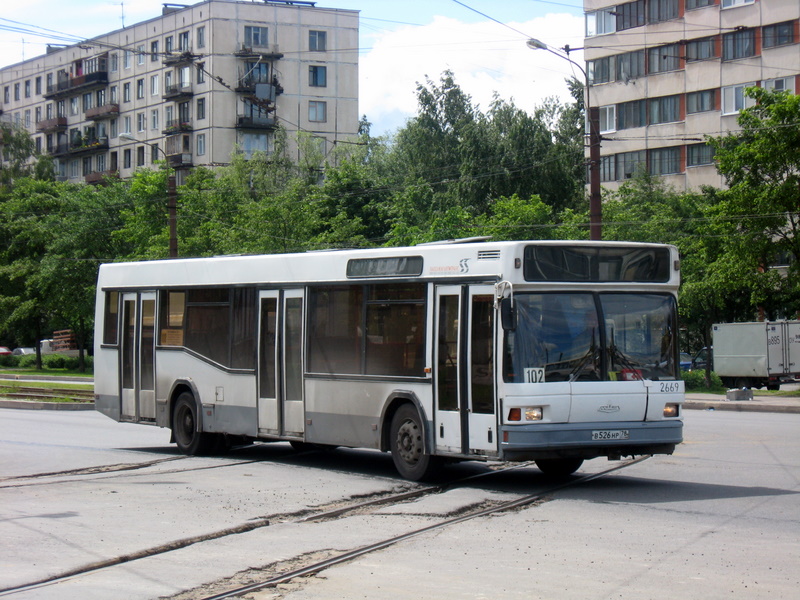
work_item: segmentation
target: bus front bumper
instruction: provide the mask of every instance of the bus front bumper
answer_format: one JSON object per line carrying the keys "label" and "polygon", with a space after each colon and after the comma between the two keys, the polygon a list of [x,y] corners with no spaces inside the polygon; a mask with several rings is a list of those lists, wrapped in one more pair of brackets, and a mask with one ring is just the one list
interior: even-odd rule
{"label": "bus front bumper", "polygon": [[669,421],[639,422],[565,423],[550,424],[506,425],[501,426],[501,440],[500,447],[501,459],[512,461],[522,461],[546,458],[582,458],[587,459],[604,456],[611,458],[652,454],[672,454],[676,445],[682,442],[683,421],[678,420]]}

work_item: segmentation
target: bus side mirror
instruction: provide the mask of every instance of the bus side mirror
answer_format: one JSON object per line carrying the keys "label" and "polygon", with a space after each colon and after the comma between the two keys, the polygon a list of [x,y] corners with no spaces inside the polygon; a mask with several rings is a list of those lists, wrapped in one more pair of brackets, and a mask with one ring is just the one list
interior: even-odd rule
{"label": "bus side mirror", "polygon": [[507,331],[513,331],[516,327],[516,308],[514,307],[512,297],[504,297],[500,303],[500,312],[502,328]]}

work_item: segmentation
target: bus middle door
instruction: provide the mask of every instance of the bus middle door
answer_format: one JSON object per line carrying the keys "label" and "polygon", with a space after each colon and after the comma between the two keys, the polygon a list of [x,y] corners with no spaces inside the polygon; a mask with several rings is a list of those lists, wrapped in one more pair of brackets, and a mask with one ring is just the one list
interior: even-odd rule
{"label": "bus middle door", "polygon": [[124,293],[122,299],[122,331],[120,356],[121,388],[121,416],[123,420],[138,421],[143,420],[150,421],[155,419],[155,377],[154,360],[155,338],[155,292],[145,293]]}
{"label": "bus middle door", "polygon": [[260,432],[271,435],[302,438],[304,429],[303,372],[303,290],[261,291],[259,298],[260,308],[259,326],[258,427]]}
{"label": "bus middle door", "polygon": [[494,380],[494,290],[492,286],[460,286],[437,286],[436,291],[435,406],[435,435],[437,452],[444,454],[488,454],[497,450],[496,420],[496,398]]}

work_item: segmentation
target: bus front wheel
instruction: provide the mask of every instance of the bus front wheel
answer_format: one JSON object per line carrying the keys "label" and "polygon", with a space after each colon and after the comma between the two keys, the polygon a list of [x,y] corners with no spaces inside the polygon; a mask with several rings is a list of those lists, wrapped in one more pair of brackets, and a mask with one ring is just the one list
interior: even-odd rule
{"label": "bus front wheel", "polygon": [[583,459],[577,458],[558,458],[554,459],[541,459],[534,461],[541,472],[547,475],[559,477],[567,476],[572,474],[579,469],[583,462]]}
{"label": "bus front wheel", "polygon": [[441,465],[440,458],[425,453],[424,442],[424,430],[420,416],[415,407],[409,404],[403,404],[392,417],[390,435],[390,448],[393,461],[397,470],[402,477],[414,481],[429,479],[437,473]]}
{"label": "bus front wheel", "polygon": [[197,406],[193,395],[189,392],[182,392],[176,402],[173,415],[172,428],[173,436],[178,448],[183,454],[192,455],[199,455],[207,453],[213,448],[215,440],[214,435],[197,430],[198,419]]}

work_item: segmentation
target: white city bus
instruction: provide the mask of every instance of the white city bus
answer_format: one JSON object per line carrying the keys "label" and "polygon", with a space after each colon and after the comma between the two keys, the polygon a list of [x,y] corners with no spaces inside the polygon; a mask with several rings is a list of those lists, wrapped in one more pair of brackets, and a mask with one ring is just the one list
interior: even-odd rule
{"label": "white city bus", "polygon": [[464,240],[407,247],[105,264],[100,268],[97,289],[95,349],[96,409],[115,420],[172,428],[173,441],[186,454],[211,453],[229,438],[289,442],[296,446],[360,447],[390,451],[400,475],[415,480],[429,477],[444,460],[534,461],[546,473],[570,474],[587,458],[671,453],[682,440],[683,382],[679,379],[676,298],[679,282],[679,260],[675,247],[640,243]]}

